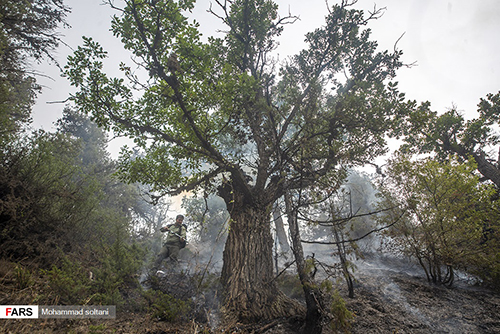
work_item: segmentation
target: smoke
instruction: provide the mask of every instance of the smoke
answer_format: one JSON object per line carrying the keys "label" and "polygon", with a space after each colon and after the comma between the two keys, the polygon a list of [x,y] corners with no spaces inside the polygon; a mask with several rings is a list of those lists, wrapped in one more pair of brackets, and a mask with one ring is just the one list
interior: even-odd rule
{"label": "smoke", "polygon": [[220,238],[213,241],[208,241],[194,240],[187,245],[185,249],[180,251],[179,258],[183,269],[191,272],[206,271],[212,273],[219,273],[222,269],[222,255],[225,242],[227,235],[223,234]]}

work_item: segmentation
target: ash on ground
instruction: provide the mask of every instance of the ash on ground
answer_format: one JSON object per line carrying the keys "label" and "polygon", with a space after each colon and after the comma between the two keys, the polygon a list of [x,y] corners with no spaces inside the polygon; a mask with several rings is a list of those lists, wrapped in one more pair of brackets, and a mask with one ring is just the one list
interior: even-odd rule
{"label": "ash on ground", "polygon": [[476,286],[465,280],[459,280],[450,288],[440,285],[429,283],[416,267],[412,267],[408,262],[403,263],[396,259],[389,257],[385,258],[370,258],[358,264],[360,268],[356,275],[357,281],[355,292],[355,298],[351,299],[344,296],[349,309],[356,314],[351,333],[396,333],[400,334],[409,333],[460,333],[475,334],[500,333],[500,294],[487,289]]}
{"label": "ash on ground", "polygon": [[[355,297],[347,298],[347,289],[340,285],[340,292],[346,302],[348,309],[356,314],[350,330],[352,334],[361,333],[396,333],[400,334],[411,333],[462,333],[479,334],[500,333],[500,294],[471,284],[464,280],[458,280],[452,288],[429,283],[416,266],[406,261],[392,257],[367,257],[357,263]],[[212,273],[210,277],[201,278],[198,274],[194,276],[181,271],[168,271],[149,281],[152,289],[158,289],[180,299],[193,301],[196,322],[205,323],[212,333],[226,333],[228,328],[219,327],[218,299],[220,286],[216,284],[217,274]],[[236,333],[299,334],[303,322],[298,319],[280,319],[270,323],[243,325],[230,329]],[[333,333],[326,325],[324,329],[325,334]],[[296,291],[295,297],[300,299],[300,291]]]}

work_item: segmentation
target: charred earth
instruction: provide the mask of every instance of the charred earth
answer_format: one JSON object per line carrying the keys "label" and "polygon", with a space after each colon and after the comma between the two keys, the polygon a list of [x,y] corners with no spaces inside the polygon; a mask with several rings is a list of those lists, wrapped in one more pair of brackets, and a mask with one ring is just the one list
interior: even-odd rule
{"label": "charred earth", "polygon": [[[339,290],[349,309],[355,315],[350,328],[350,333],[500,333],[500,294],[477,286],[464,278],[457,279],[452,288],[429,283],[416,267],[407,262],[388,257],[368,256],[356,264],[356,285],[354,298],[347,298],[347,290],[341,283]],[[29,332],[34,333],[238,333],[265,333],[270,334],[301,333],[302,319],[278,319],[273,322],[225,325],[221,318],[219,299],[221,292],[217,273],[177,270],[151,277],[143,283],[143,293],[133,292],[124,295],[128,298],[123,306],[118,309],[117,318],[113,320],[80,320],[64,319],[0,320],[0,332],[9,333]],[[13,271],[4,266],[1,283],[0,303],[14,300],[15,295],[28,297],[29,290],[20,292],[14,286]],[[296,298],[300,298],[300,289],[292,286],[295,275],[291,271],[283,289]],[[325,325],[324,334],[335,332]],[[19,298],[20,303],[28,302]]]}

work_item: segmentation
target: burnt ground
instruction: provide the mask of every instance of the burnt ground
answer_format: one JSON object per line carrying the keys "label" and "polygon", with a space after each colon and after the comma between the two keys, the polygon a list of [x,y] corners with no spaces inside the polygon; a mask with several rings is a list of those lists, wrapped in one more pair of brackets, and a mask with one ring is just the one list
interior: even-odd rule
{"label": "burnt ground", "polygon": [[459,282],[454,288],[448,288],[428,283],[426,279],[388,270],[379,270],[376,275],[369,276],[365,274],[360,275],[355,298],[350,300],[346,299],[349,307],[356,315],[352,331],[354,333],[500,333],[500,295],[484,289],[471,286]]}
{"label": "burnt ground", "polygon": [[[472,285],[464,280],[458,280],[452,289],[428,283],[416,267],[403,267],[399,262],[396,267],[391,259],[378,260],[370,259],[357,264],[355,298],[351,299],[344,296],[348,308],[355,314],[350,333],[469,333],[500,333],[500,294]],[[218,291],[212,291],[196,298],[189,298],[198,304],[188,319],[180,319],[172,323],[153,316],[149,313],[118,310],[116,320],[91,320],[51,319],[43,320],[8,320],[0,319],[0,332],[5,333],[146,333],[152,334],[173,333],[256,333],[279,334],[298,333],[301,323],[296,319],[282,319],[269,323],[244,325],[240,324],[225,329],[218,320],[216,311],[213,307]],[[157,288],[173,292],[172,285],[161,279],[155,283]],[[194,286],[186,278],[177,293],[184,294]],[[333,333],[330,329],[325,329],[325,334]],[[346,293],[341,285],[341,295]]]}

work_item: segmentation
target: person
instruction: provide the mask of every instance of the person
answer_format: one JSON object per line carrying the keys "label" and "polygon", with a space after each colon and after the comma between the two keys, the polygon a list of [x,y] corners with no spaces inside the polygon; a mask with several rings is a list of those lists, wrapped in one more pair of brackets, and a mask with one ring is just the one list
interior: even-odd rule
{"label": "person", "polygon": [[184,216],[182,215],[177,215],[175,223],[161,228],[160,231],[163,232],[169,232],[166,241],[157,257],[153,268],[155,272],[158,270],[163,260],[167,258],[175,264],[178,260],[178,256],[180,249],[184,247],[186,242],[186,237],[187,227],[183,224]]}

